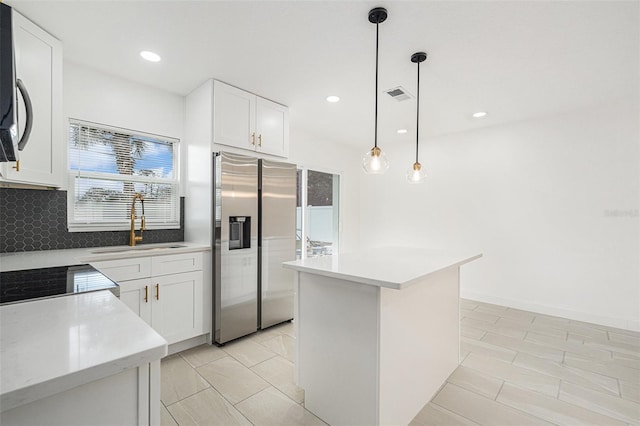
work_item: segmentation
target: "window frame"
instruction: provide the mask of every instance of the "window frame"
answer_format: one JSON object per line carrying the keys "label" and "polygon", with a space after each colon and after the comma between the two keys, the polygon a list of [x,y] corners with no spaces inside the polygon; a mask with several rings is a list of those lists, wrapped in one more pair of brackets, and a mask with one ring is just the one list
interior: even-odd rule
{"label": "window frame", "polygon": [[[69,117],[67,125],[67,154],[66,158],[67,190],[67,228],[68,232],[130,231],[130,219],[114,222],[93,222],[74,220],[75,204],[76,178],[81,175],[82,178],[148,184],[159,184],[173,186],[174,190],[176,217],[175,221],[162,222],[147,218],[145,230],[176,229],[181,229],[181,178],[180,163],[181,143],[180,139],[99,123]],[[132,136],[137,136],[159,140],[171,144],[173,155],[173,179],[163,178],[154,178],[146,176],[112,174],[112,173],[73,170],[69,161],[71,146],[69,135],[71,125],[78,125],[128,134]],[[135,227],[139,225],[138,219]]]}
{"label": "window frame", "polygon": [[[297,164],[297,170],[301,172],[301,185],[303,188],[301,195],[301,206],[302,210],[300,227],[302,242],[302,247],[300,260],[308,258],[306,249],[304,249],[306,240],[308,223],[309,221],[307,209],[308,191],[308,172],[309,170],[338,176],[338,195],[337,228],[333,230],[337,233],[337,238],[332,249],[332,253],[336,254],[340,253],[342,234],[342,222],[343,188],[343,172],[321,167],[310,166],[302,164]],[[298,223],[296,223],[296,233],[298,229]]]}

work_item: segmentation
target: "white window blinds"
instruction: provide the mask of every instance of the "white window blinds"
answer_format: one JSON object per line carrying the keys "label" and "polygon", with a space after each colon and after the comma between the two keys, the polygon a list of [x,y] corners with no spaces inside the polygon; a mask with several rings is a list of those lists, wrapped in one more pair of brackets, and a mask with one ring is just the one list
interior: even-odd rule
{"label": "white window blinds", "polygon": [[[68,223],[70,231],[107,230],[129,229],[131,204],[135,193],[140,193],[144,198],[144,212],[148,229],[162,229],[179,228],[180,217],[178,159],[178,140],[124,129],[71,120],[69,128],[69,194]],[[135,210],[138,216],[142,213],[138,202]]]}

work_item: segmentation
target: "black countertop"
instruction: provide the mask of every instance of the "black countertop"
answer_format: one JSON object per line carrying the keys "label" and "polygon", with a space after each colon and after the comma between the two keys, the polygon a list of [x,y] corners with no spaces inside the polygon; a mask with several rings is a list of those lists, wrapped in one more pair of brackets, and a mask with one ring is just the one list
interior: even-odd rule
{"label": "black countertop", "polygon": [[0,272],[0,304],[12,303],[36,299],[54,297],[101,290],[109,290],[119,297],[119,286],[88,264],[80,265],[55,267],[12,271]]}

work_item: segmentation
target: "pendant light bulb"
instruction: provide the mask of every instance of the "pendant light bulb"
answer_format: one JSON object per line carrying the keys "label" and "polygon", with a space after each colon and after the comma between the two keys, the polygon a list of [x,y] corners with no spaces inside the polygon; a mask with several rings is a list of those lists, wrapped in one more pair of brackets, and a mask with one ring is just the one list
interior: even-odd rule
{"label": "pendant light bulb", "polygon": [[420,163],[416,162],[407,170],[406,175],[407,181],[412,184],[421,183],[426,177],[426,172]]}
{"label": "pendant light bulb", "polygon": [[369,22],[376,25],[376,39],[375,84],[375,109],[374,140],[374,147],[364,155],[362,163],[364,171],[369,174],[383,174],[389,167],[389,163],[386,155],[378,146],[378,74],[379,40],[379,24],[385,21],[388,15],[386,9],[379,7],[369,10],[368,18]]}
{"label": "pendant light bulb", "polygon": [[416,148],[415,161],[409,169],[406,174],[407,181],[412,184],[421,183],[426,177],[426,173],[419,161],[419,134],[420,102],[420,63],[426,60],[427,56],[426,52],[416,52],[411,57],[411,62],[417,64],[417,88],[416,111]]}
{"label": "pendant light bulb", "polygon": [[368,151],[364,156],[362,164],[364,171],[369,174],[381,174],[385,172],[389,167],[389,162],[385,153],[378,147],[374,147]]}

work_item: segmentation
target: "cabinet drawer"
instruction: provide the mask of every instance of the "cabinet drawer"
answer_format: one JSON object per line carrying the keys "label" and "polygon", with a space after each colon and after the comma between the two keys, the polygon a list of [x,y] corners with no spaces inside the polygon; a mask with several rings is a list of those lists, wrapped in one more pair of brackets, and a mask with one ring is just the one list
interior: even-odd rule
{"label": "cabinet drawer", "polygon": [[157,276],[180,273],[202,270],[203,252],[196,252],[194,253],[189,253],[158,256],[154,256],[151,260],[151,269],[153,276]]}
{"label": "cabinet drawer", "polygon": [[118,282],[135,279],[146,278],[151,276],[152,266],[151,258],[147,257],[136,258],[122,259],[106,261],[93,262],[90,264],[112,280]]}

